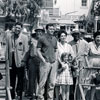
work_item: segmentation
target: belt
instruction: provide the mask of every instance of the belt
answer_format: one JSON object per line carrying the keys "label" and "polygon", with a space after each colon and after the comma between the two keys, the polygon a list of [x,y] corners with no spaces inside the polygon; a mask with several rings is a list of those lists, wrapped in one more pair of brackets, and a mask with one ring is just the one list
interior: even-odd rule
{"label": "belt", "polygon": [[49,62],[51,61],[45,61],[50,63],[52,63],[50,64],[55,63],[55,61]]}
{"label": "belt", "polygon": [[31,56],[28,58],[33,59],[37,57],[38,56]]}

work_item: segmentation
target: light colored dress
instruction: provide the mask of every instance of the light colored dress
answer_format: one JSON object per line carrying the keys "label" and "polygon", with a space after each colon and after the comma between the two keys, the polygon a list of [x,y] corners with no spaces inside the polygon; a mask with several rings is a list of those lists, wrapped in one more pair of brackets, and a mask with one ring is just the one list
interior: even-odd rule
{"label": "light colored dress", "polygon": [[73,84],[73,80],[72,76],[71,67],[70,69],[68,63],[64,63],[66,67],[65,71],[64,69],[60,74],[58,74],[56,83],[59,85],[72,85]]}
{"label": "light colored dress", "polygon": [[[66,69],[64,71],[57,75],[57,77],[56,84],[62,85],[60,84],[65,85],[72,85],[73,83],[73,79],[71,71],[67,63],[66,64]],[[69,44],[65,43],[63,46],[61,43],[58,43],[58,57],[62,58],[61,57],[61,55],[64,53],[70,53],[74,58],[74,52],[72,48]]]}
{"label": "light colored dress", "polygon": [[[93,67],[91,68],[96,67],[100,67],[100,45],[98,48],[96,45],[94,41],[92,42],[90,42],[89,45],[89,50],[88,54],[89,66],[87,67]],[[91,79],[91,75],[96,73],[98,71],[94,69],[87,69],[86,77],[85,82],[85,83],[89,84],[87,83],[92,83]]]}
{"label": "light colored dress", "polygon": [[[89,45],[89,62],[91,67],[100,67],[100,45],[98,48],[95,43],[96,42],[90,42]],[[92,72],[93,73],[97,71],[98,70],[91,70]]]}

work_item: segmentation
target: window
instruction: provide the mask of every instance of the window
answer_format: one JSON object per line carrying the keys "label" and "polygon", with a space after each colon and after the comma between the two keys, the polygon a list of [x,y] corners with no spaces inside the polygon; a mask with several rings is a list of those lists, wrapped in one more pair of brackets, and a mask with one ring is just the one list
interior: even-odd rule
{"label": "window", "polygon": [[87,6],[87,0],[82,0],[82,6]]}

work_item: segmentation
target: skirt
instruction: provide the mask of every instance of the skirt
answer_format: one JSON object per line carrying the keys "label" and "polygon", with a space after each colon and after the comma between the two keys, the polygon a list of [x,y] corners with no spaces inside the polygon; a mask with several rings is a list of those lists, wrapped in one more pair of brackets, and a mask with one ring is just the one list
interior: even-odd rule
{"label": "skirt", "polygon": [[56,83],[56,85],[73,85],[73,79],[72,75],[71,70],[70,70],[66,68],[66,69],[61,72],[62,73],[57,74]]}

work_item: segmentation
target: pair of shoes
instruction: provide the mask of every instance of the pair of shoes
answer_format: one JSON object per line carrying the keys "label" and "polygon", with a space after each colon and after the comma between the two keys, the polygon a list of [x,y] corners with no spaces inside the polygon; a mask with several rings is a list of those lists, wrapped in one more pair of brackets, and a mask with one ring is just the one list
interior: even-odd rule
{"label": "pair of shoes", "polygon": [[33,95],[28,94],[27,97],[29,99],[33,98]]}
{"label": "pair of shoes", "polygon": [[27,93],[26,92],[24,96],[26,97],[30,94]]}
{"label": "pair of shoes", "polygon": [[38,96],[33,96],[33,98],[37,100]]}
{"label": "pair of shoes", "polygon": [[22,96],[17,96],[17,100],[22,100]]}

